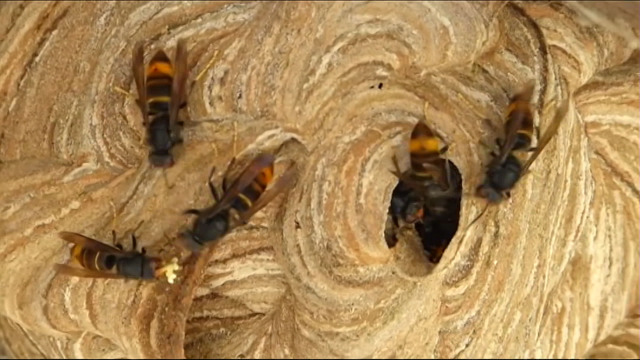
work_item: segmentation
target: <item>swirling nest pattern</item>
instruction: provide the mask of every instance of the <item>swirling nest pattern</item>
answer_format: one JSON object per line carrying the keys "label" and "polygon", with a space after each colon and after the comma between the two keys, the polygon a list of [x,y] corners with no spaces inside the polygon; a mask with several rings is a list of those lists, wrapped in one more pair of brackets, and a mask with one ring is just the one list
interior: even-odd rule
{"label": "swirling nest pattern", "polygon": [[[14,356],[119,357],[515,357],[638,356],[639,189],[638,146],[638,32],[618,16],[605,16],[582,4],[473,2],[446,3],[267,3],[13,2],[0,4],[0,140],[1,177],[0,256],[1,328],[6,350]],[[507,202],[469,228],[465,228],[485,204],[467,194],[463,198],[460,228],[439,265],[427,276],[424,261],[409,242],[389,251],[383,236],[386,211],[396,179],[390,174],[392,154],[402,146],[415,122],[424,119],[453,146],[449,154],[463,175],[466,193],[478,185],[489,156],[479,141],[492,142],[509,94],[530,79],[536,79],[535,120],[543,132],[555,109],[544,105],[571,96],[569,112],[558,133]],[[297,161],[299,174],[296,185],[186,268],[180,284],[75,279],[53,274],[52,264],[68,260],[67,246],[55,234],[62,230],[79,232],[107,240],[114,225],[120,235],[144,221],[137,233],[148,251],[165,256],[175,250],[174,236],[189,220],[179,212],[211,202],[205,181],[211,166],[217,165],[219,175],[231,158],[286,144],[280,156]],[[166,177],[176,186],[168,191],[161,171],[149,168],[140,113],[132,99],[112,89],[116,85],[135,92],[130,66],[132,48],[137,40],[147,40],[146,56],[161,47],[173,54],[177,38],[188,38],[190,81],[203,74],[189,89],[185,141]]]}

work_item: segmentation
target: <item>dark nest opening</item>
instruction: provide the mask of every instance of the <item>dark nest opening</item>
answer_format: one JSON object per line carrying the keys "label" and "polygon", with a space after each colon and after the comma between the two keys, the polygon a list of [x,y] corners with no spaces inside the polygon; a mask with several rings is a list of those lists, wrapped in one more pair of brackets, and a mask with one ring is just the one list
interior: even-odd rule
{"label": "dark nest opening", "polygon": [[[429,197],[428,193],[435,193],[431,191],[419,192],[400,178],[393,191],[388,211],[387,221],[385,229],[385,239],[389,248],[394,248],[400,239],[398,235],[403,227],[411,227],[413,235],[418,238],[427,259],[433,264],[438,264],[451,240],[455,235],[458,229],[460,215],[462,186],[461,175],[458,168],[453,162],[449,161],[450,175],[452,190],[448,196]],[[409,217],[414,221],[404,221],[393,214],[417,214]],[[430,184],[428,187],[437,189],[446,193],[448,189],[436,184]]]}

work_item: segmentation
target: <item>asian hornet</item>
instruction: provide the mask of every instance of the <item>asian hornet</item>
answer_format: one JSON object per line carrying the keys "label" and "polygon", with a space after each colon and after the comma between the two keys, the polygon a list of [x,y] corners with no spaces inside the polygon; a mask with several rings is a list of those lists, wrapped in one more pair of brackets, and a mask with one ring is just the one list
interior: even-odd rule
{"label": "asian hornet", "polygon": [[150,147],[149,160],[154,167],[168,168],[174,164],[174,158],[171,152],[172,148],[183,141],[180,134],[180,130],[184,123],[178,119],[178,110],[186,105],[183,98],[185,93],[185,85],[187,77],[187,56],[186,43],[183,38],[177,41],[175,60],[173,64],[163,50],[158,50],[145,68],[144,60],[143,43],[138,41],[133,51],[132,69],[138,92],[137,102],[143,117],[143,123],[147,131],[147,142]]}
{"label": "asian hornet", "polygon": [[176,276],[174,272],[180,268],[176,258],[169,264],[163,267],[161,258],[147,256],[144,247],[141,252],[137,252],[137,238],[132,233],[133,250],[124,252],[122,245],[116,243],[115,232],[112,232],[115,246],[111,246],[89,237],[77,233],[64,231],[59,233],[60,237],[66,241],[74,244],[70,251],[72,262],[78,265],[78,267],[65,264],[56,264],[55,267],[58,273],[85,278],[137,279],[150,280],[166,276],[169,283],[173,283]]}
{"label": "asian hornet", "polygon": [[[215,203],[210,207],[203,209],[190,209],[184,212],[196,216],[191,229],[181,233],[183,243],[190,251],[199,252],[206,244],[210,244],[224,236],[235,227],[246,224],[251,217],[265,206],[280,193],[292,184],[295,173],[293,163],[274,183],[274,164],[275,158],[272,154],[261,153],[252,160],[229,187],[227,184],[227,176],[223,176],[222,188],[224,195],[220,195],[211,181],[211,176],[215,170],[214,166],[210,174],[208,184]],[[235,157],[228,166],[227,172],[234,162]]]}

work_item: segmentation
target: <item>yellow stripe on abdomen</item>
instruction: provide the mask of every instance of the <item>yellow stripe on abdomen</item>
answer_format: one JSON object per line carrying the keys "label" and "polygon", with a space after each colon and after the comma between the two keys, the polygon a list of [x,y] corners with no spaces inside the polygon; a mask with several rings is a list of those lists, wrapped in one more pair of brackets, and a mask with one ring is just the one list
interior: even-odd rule
{"label": "yellow stripe on abdomen", "polygon": [[252,202],[248,197],[241,193],[239,193],[238,196],[241,200],[243,202],[244,202],[248,209],[249,208],[252,206]]}
{"label": "yellow stripe on abdomen", "polygon": [[167,62],[163,62],[157,61],[159,62],[153,62],[148,66],[147,73],[147,77],[149,77],[153,76],[157,74],[161,74],[166,75],[172,77],[174,73],[173,68],[171,64]]}
{"label": "yellow stripe on abdomen", "polygon": [[102,270],[99,265],[98,261],[100,257],[100,252],[97,252],[94,258],[94,265],[96,270]]}
{"label": "yellow stripe on abdomen", "polygon": [[260,185],[264,186],[266,188],[273,178],[273,168],[271,167],[267,167],[262,170],[260,174],[256,177],[255,182],[256,182]]}
{"label": "yellow stripe on abdomen", "polygon": [[434,137],[427,138],[411,139],[409,149],[411,153],[438,153],[440,149],[440,142],[438,138]]}
{"label": "yellow stripe on abdomen", "polygon": [[73,260],[74,261],[79,264],[82,265],[83,265],[82,261],[83,255],[83,248],[79,245],[74,245],[72,249],[71,250],[71,256]]}
{"label": "yellow stripe on abdomen", "polygon": [[148,97],[147,99],[147,103],[152,103],[152,102],[156,103],[159,102],[166,103],[170,102],[171,98],[170,96],[158,96],[154,97]]}

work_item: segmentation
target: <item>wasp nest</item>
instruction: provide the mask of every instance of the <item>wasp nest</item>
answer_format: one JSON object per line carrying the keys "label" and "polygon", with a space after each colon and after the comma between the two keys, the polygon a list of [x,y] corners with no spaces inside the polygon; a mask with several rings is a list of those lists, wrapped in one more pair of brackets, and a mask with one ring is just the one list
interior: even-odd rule
{"label": "wasp nest", "polygon": [[[638,283],[639,277],[638,56],[637,5],[543,2],[468,2],[225,3],[221,2],[12,2],[1,5],[0,19],[0,162],[0,271],[0,327],[6,352],[15,357],[503,357],[638,356]],[[176,283],[74,278],[54,273],[53,266],[68,260],[68,247],[56,233],[70,230],[108,242],[112,229],[123,234],[143,222],[136,234],[149,253],[170,258],[176,253],[176,234],[191,221],[181,211],[211,205],[206,179],[214,165],[216,184],[232,157],[245,160],[257,150],[279,148],[276,177],[287,159],[297,162],[297,182],[255,216],[184,266]],[[391,193],[399,180],[390,173],[394,153],[407,165],[406,143],[415,122],[424,121],[451,146],[447,154],[464,179],[459,228],[437,266],[429,270],[419,244],[408,240],[389,250],[383,235]],[[187,39],[189,73],[183,139],[173,167],[165,170],[149,167],[142,119],[134,99],[116,88],[136,93],[130,58],[136,41],[146,41],[145,60],[159,48],[173,56],[179,38]],[[557,133],[507,200],[469,227],[486,203],[473,195],[490,157],[482,143],[492,144],[501,127],[509,96],[529,80],[535,81],[534,120],[543,133],[560,102],[569,98],[569,110]]]}

